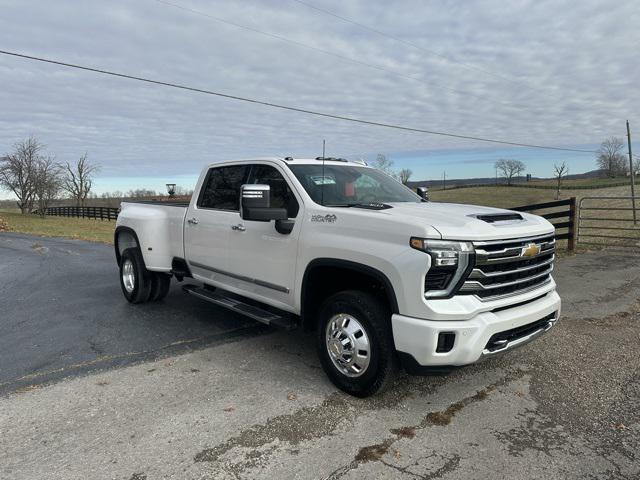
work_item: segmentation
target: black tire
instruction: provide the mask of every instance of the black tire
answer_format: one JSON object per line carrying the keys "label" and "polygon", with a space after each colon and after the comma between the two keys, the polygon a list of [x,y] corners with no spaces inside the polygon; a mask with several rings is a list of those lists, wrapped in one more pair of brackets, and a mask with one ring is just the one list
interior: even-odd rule
{"label": "black tire", "polygon": [[[357,397],[366,397],[382,391],[391,383],[398,368],[398,362],[393,341],[389,308],[381,301],[373,295],[363,291],[345,291],[333,295],[324,302],[319,311],[317,335],[317,348],[322,367],[332,383],[345,392]],[[356,320],[358,327],[353,337],[359,340],[358,333],[362,329],[368,340],[369,349],[368,356],[368,365],[359,373],[351,371],[352,377],[337,366],[330,352],[328,337],[328,325],[342,313]],[[355,364],[348,368],[361,368]],[[333,336],[333,340],[343,338]],[[348,326],[350,320],[343,325]],[[363,353],[367,351],[357,350]]]}
{"label": "black tire", "polygon": [[[121,254],[120,271],[120,282],[121,288],[126,299],[131,303],[137,304],[147,302],[151,289],[152,281],[150,272],[146,269],[142,255],[138,248],[128,248]],[[125,285],[124,275],[124,271],[127,265],[131,265],[133,277],[132,285]]]}
{"label": "black tire", "polygon": [[149,296],[149,301],[159,301],[165,298],[169,292],[171,280],[171,275],[163,273],[157,272],[150,272],[151,278],[151,286]]}

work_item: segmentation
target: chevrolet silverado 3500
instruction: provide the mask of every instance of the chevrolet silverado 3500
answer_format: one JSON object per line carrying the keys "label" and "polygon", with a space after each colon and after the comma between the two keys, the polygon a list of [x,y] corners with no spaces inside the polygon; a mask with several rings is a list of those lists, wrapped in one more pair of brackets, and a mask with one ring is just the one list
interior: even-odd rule
{"label": "chevrolet silverado 3500", "polygon": [[553,226],[543,218],[530,214],[478,206],[431,202],[374,168],[341,159],[310,159],[272,158],[211,164],[202,171],[190,203],[150,202],[123,202],[115,233],[115,249],[123,294],[130,303],[161,300],[168,292],[171,279],[192,279],[183,286],[184,292],[263,322],[287,328],[298,326],[317,332],[317,349],[323,369],[335,385],[350,394],[363,397],[377,392],[386,385],[399,365],[415,375],[446,371],[517,347],[548,331],[559,318],[561,304],[552,275],[555,245]]}

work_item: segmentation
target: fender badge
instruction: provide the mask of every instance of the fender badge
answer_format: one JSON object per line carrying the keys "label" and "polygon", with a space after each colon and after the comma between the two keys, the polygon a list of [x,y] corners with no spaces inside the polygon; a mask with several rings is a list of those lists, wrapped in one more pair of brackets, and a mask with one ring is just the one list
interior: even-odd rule
{"label": "fender badge", "polygon": [[311,222],[329,223],[333,223],[337,221],[337,216],[334,214],[328,214],[326,215],[312,215],[311,218]]}

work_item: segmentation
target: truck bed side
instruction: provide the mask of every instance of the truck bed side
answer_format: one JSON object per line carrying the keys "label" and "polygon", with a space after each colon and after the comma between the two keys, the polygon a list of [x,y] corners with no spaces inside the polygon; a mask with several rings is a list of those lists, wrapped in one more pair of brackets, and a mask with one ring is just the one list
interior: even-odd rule
{"label": "truck bed side", "polygon": [[153,271],[162,271],[167,272],[171,270],[171,264],[174,257],[184,257],[183,227],[189,204],[180,203],[150,202],[122,202],[121,207],[121,212],[118,217],[116,232],[118,238],[116,248],[120,255],[125,248],[133,246],[132,242],[138,243],[145,262],[146,268]]}

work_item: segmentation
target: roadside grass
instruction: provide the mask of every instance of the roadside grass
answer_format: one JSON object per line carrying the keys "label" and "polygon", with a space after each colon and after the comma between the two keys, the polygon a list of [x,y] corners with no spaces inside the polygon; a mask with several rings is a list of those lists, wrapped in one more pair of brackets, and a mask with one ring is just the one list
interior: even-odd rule
{"label": "roadside grass", "polygon": [[37,215],[29,214],[21,214],[19,210],[15,209],[9,210],[0,210],[0,219],[4,220],[8,226],[8,231],[23,233],[39,236],[60,237],[85,240],[109,244],[113,244],[113,237],[115,226],[115,222],[78,218],[56,217],[48,217],[42,218]]}

